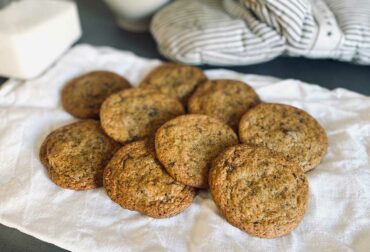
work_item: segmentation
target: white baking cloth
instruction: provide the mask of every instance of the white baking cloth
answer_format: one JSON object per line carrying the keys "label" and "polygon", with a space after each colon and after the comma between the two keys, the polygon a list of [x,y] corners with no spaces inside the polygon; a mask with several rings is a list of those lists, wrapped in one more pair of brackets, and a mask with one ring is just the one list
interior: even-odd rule
{"label": "white baking cloth", "polygon": [[38,157],[40,145],[47,134],[58,127],[76,120],[62,110],[59,99],[59,92],[64,83],[71,78],[91,70],[100,69],[112,70],[127,77],[133,84],[137,84],[159,61],[140,58],[130,53],[107,48],[97,48],[86,45],[81,45],[74,48],[46,73],[39,78],[22,83],[12,80],[0,88],[0,220],[2,224],[13,227],[40,239],[73,251],[284,251],[370,251],[370,98],[344,89],[329,90],[295,80],[280,80],[269,77],[247,75],[225,70],[210,70],[205,72],[211,78],[226,78],[242,80],[253,86],[264,101],[286,103],[302,108],[318,119],[327,132],[329,139],[329,149],[322,163],[314,170],[307,174],[310,188],[309,203],[303,220],[295,230],[288,235],[275,239],[261,239],[252,237],[227,223],[220,215],[208,192],[200,193],[189,208],[177,216],[169,219],[154,219],[122,208],[110,200],[103,189],[79,192],[59,188],[50,181]]}

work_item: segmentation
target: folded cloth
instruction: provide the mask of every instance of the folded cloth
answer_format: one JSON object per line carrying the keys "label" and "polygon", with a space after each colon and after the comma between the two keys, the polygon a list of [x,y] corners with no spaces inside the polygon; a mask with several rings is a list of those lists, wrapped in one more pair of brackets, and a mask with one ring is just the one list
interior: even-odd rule
{"label": "folded cloth", "polygon": [[280,55],[301,56],[312,58],[330,58],[362,64],[370,64],[370,0],[217,0],[178,0],[159,11],[152,20],[151,31],[158,44],[160,50],[164,56],[176,61],[193,64],[233,65],[252,64],[270,60]]}
{"label": "folded cloth", "polygon": [[309,202],[304,218],[297,228],[287,235],[276,239],[261,239],[249,236],[225,221],[218,211],[209,193],[205,191],[199,193],[191,206],[182,213],[172,218],[156,220],[133,211],[125,210],[108,198],[103,188],[82,192],[63,189],[52,183],[38,157],[40,145],[48,133],[60,126],[77,120],[64,111],[60,103],[60,90],[66,81],[85,72],[100,69],[109,70],[125,76],[135,86],[155,67],[159,65],[160,61],[140,58],[130,53],[103,47],[98,48],[85,45],[79,45],[66,54],[55,66],[38,78],[24,82],[12,80],[0,87],[0,223],[17,229],[43,240],[73,251],[177,251],[318,251],[369,251],[370,223],[370,98],[344,89],[329,90],[295,80],[280,80],[269,77],[248,75],[220,69],[205,71],[210,79],[224,78],[240,80],[250,84],[264,101],[285,103],[304,109],[316,118],[329,134],[329,148],[323,162],[315,169],[307,174],[309,182]]}

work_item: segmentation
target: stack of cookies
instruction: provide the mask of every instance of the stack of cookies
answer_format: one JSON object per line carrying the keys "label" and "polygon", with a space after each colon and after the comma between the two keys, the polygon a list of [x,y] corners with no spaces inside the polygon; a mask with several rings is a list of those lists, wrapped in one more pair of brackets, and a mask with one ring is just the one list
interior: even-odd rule
{"label": "stack of cookies", "polygon": [[108,196],[125,209],[133,210],[155,218],[171,217],[183,211],[191,204],[198,189],[209,190],[220,212],[228,222],[251,235],[264,238],[271,238],[285,235],[295,228],[303,217],[308,199],[308,181],[304,173],[318,166],[324,155],[328,146],[326,133],[316,120],[304,111],[294,107],[281,104],[263,103],[253,89],[245,83],[235,80],[208,80],[202,70],[195,67],[173,64],[163,64],[155,69],[134,89],[124,77],[108,71],[97,71],[88,73],[71,80],[65,85],[61,93],[62,105],[67,112],[82,120],[59,128],[47,136],[40,149],[40,158],[51,180],[60,187],[76,190],[86,190],[104,186]]}

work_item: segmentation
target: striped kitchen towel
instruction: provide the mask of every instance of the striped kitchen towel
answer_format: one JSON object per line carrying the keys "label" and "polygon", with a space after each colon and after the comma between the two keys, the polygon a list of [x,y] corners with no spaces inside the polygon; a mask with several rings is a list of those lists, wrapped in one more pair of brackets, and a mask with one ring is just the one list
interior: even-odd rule
{"label": "striped kitchen towel", "polygon": [[162,54],[175,61],[191,64],[234,65],[242,65],[258,63],[270,60],[280,55],[301,56],[312,58],[330,58],[362,64],[370,64],[370,0],[178,0],[159,11],[154,17],[151,24],[151,30]]}

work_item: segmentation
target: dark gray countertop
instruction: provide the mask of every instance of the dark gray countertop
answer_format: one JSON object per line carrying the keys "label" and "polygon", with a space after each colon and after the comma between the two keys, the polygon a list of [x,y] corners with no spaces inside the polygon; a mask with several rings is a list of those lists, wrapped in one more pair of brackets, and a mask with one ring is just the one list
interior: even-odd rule
{"label": "dark gray countertop", "polygon": [[[240,72],[274,76],[282,78],[290,78],[299,79],[310,83],[314,83],[332,89],[340,87],[365,94],[370,96],[370,67],[357,65],[329,60],[312,60],[301,58],[279,58],[267,63],[250,66],[237,67],[227,68]],[[78,3],[84,35],[78,43],[85,43],[115,47],[120,49],[132,51],[140,56],[151,58],[162,58],[156,49],[155,42],[149,33],[133,33],[124,31],[118,28],[111,13],[105,5],[99,0],[79,0]],[[65,251],[55,246],[41,241],[24,234],[16,230],[0,225],[0,251],[33,251],[37,252],[50,251]],[[6,79],[0,79],[0,84]],[[207,69],[212,67],[203,66]]]}

